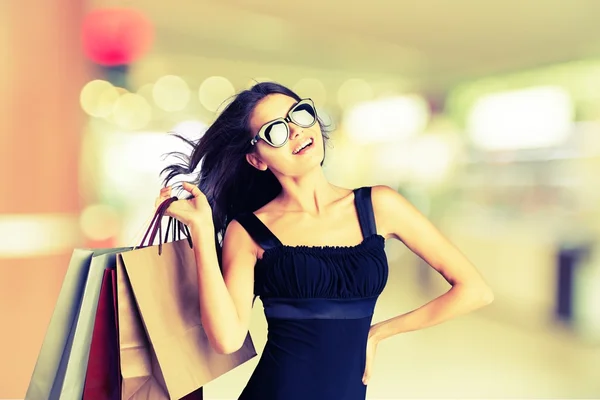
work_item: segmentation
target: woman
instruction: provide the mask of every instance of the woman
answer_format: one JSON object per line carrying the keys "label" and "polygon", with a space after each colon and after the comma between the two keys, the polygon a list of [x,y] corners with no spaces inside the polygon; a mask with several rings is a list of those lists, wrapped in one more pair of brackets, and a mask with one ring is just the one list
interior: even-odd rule
{"label": "woman", "polygon": [[[254,296],[261,296],[268,325],[268,340],[258,364],[239,399],[265,400],[364,400],[378,342],[390,336],[431,326],[489,304],[494,296],[473,265],[397,192],[385,186],[367,187],[351,190],[335,186],[327,181],[322,170],[327,133],[310,100],[300,98],[289,89],[274,83],[260,83],[237,95],[196,144],[185,163],[167,167],[167,183],[177,175],[192,173],[201,162],[202,168],[196,184],[184,183],[182,188],[192,195],[189,199],[174,202],[166,212],[189,226],[193,241],[198,271],[202,320],[211,345],[219,352],[230,353],[240,348],[247,334]],[[374,305],[386,282],[389,271],[383,244],[388,237],[400,240],[439,272],[452,286],[448,292],[418,309],[371,326]],[[159,202],[171,197],[171,186],[160,192]]]}

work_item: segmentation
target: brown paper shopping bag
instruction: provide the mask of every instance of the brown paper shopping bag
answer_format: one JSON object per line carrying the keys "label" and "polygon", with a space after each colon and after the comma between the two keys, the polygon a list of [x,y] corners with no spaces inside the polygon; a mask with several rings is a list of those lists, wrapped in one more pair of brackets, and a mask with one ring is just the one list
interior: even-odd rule
{"label": "brown paper shopping bag", "polygon": [[[242,347],[236,352],[225,355],[217,353],[212,347],[202,326],[200,314],[197,272],[194,253],[191,247],[191,240],[184,239],[156,246],[145,247],[121,254],[119,268],[124,269],[131,285],[132,291],[151,345],[154,350],[168,392],[171,398],[180,398],[253,358],[257,354],[249,333]],[[152,364],[149,360],[145,368],[152,369]]]}
{"label": "brown paper shopping bag", "polygon": [[157,364],[154,352],[149,342],[131,290],[131,287],[120,256],[117,260],[116,278],[117,282],[117,306],[120,367],[122,380],[121,399],[125,400],[136,399],[154,399],[159,400],[170,399],[165,386],[161,371]]}
{"label": "brown paper shopping bag", "polygon": [[164,381],[163,374],[152,345],[149,340],[132,291],[130,282],[122,261],[118,256],[116,270],[116,308],[118,317],[116,321],[119,341],[119,361],[121,376],[121,400],[166,400],[170,399],[197,400],[203,400],[203,391],[201,387],[185,396],[174,397],[169,395]]}

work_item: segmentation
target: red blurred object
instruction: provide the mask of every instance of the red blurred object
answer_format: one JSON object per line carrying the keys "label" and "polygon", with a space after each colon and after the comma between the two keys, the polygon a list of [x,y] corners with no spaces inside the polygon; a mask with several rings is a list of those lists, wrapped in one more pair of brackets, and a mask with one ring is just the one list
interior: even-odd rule
{"label": "red blurred object", "polygon": [[137,60],[149,50],[154,37],[154,28],[152,22],[138,10],[127,8],[112,8],[108,9],[97,9],[90,12],[85,16],[82,25],[82,42],[84,51],[87,57],[98,64],[108,66],[127,65]]}

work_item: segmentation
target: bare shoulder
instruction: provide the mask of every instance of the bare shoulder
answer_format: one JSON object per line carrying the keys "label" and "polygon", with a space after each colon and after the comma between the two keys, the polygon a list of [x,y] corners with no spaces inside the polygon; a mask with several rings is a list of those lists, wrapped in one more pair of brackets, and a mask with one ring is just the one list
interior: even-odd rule
{"label": "bare shoulder", "polygon": [[399,201],[403,197],[395,190],[388,186],[384,185],[377,185],[371,187],[371,196],[374,207],[379,206],[379,208],[385,208],[385,206],[391,206],[395,202]]}
{"label": "bare shoulder", "polygon": [[397,237],[398,225],[398,221],[402,221],[409,222],[420,216],[420,212],[403,196],[397,190],[385,185],[377,185],[372,187],[371,196],[378,231],[386,238],[393,237]]}
{"label": "bare shoulder", "polygon": [[241,252],[250,253],[256,255],[257,253],[257,246],[253,239],[243,226],[235,219],[228,224],[223,240],[223,250],[224,254],[230,251],[238,253]]}

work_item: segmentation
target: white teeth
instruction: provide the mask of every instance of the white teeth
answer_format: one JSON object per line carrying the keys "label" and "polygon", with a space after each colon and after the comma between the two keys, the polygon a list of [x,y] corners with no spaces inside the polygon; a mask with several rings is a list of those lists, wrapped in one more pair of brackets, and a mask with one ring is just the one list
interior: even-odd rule
{"label": "white teeth", "polygon": [[297,154],[299,152],[304,148],[313,143],[313,139],[311,138],[309,138],[305,140],[298,146],[296,148],[293,152],[293,154]]}

